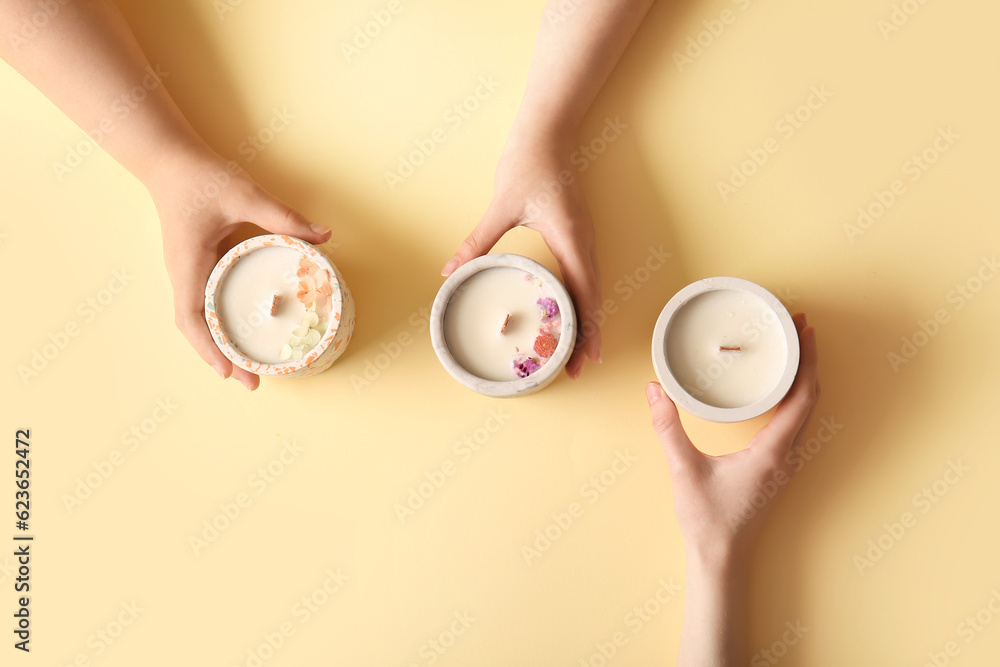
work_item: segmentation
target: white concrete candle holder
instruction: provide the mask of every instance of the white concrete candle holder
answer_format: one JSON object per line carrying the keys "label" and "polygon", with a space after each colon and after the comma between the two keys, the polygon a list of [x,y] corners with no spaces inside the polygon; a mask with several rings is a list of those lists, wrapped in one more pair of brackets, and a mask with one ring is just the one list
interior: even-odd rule
{"label": "white concrete candle holder", "polygon": [[[559,375],[570,358],[576,342],[577,322],[572,300],[561,282],[540,264],[528,258],[513,254],[493,254],[474,259],[460,267],[444,282],[433,303],[430,318],[430,334],[433,347],[441,363],[450,375],[466,387],[481,394],[494,397],[510,397],[527,395],[545,387]],[[486,274],[497,269],[512,269],[524,274],[521,287],[510,280],[511,271]],[[531,350],[518,346],[519,356],[514,355],[514,341],[532,340],[535,344]],[[510,374],[511,380],[487,378],[482,375],[502,376],[504,367]],[[465,366],[479,369],[477,375]]]}
{"label": "white concrete candle holder", "polygon": [[665,391],[678,406],[701,419],[718,422],[736,422],[753,418],[770,410],[786,395],[797,373],[800,352],[796,328],[790,314],[776,297],[759,285],[743,279],[728,277],[715,277],[698,281],[682,289],[666,304],[655,325],[652,343],[652,359],[656,374]]}

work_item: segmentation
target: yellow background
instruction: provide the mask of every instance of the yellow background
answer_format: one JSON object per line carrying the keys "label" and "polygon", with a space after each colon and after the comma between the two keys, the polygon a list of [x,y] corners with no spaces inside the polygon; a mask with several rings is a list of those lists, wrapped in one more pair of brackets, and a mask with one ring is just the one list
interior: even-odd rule
{"label": "yellow background", "polygon": [[[170,73],[164,84],[209,143],[308,216],[335,229],[328,248],[360,304],[356,336],[344,357],[318,378],[264,381],[256,394],[216,378],[175,329],[155,210],[142,186],[98,149],[60,183],[52,168],[86,135],[6,65],[0,65],[0,182],[4,186],[0,267],[4,289],[3,429],[12,448],[15,428],[32,428],[33,653],[24,657],[6,631],[3,664],[246,665],[283,623],[294,632],[263,665],[429,665],[430,645],[463,612],[475,619],[433,665],[601,665],[597,646],[623,630],[628,638],[609,665],[671,665],[681,629],[680,594],[636,631],[626,615],[656,595],[662,581],[683,584],[682,542],[672,511],[669,474],[649,424],[642,385],[653,377],[648,347],[656,315],[675,290],[700,277],[729,274],[755,280],[807,315],[818,331],[823,392],[816,416],[842,423],[775,504],[754,557],[750,653],[769,648],[796,620],[809,629],[779,665],[920,665],[951,640],[961,649],[950,665],[989,665],[1000,652],[1000,619],[968,638],[957,627],[999,591],[997,408],[1000,280],[988,281],[958,309],[954,292],[998,252],[998,4],[930,1],[885,39],[877,22],[891,20],[893,2],[659,2],[584,123],[581,143],[596,137],[609,117],[629,126],[581,176],[596,223],[605,295],[619,307],[604,326],[605,362],[528,398],[502,402],[466,392],[438,366],[422,316],[441,282],[438,272],[490,202],[494,169],[523,89],[543,3],[401,2],[401,11],[348,63],[341,49],[386,1],[238,3],[221,16],[211,2],[128,2],[122,8],[151,61]],[[716,426],[684,417],[693,440],[711,454],[737,450],[763,422]],[[405,183],[390,191],[383,173],[442,125],[448,138]],[[716,185],[771,136],[781,147],[724,203]],[[583,514],[529,566],[521,549],[574,501]],[[853,244],[844,228],[897,178],[907,189]],[[81,330],[38,376],[23,381],[17,370],[70,322]],[[237,147],[284,107],[296,118],[250,163]],[[404,523],[394,507],[449,460],[455,473]],[[252,503],[197,555],[189,541],[241,494]],[[915,183],[903,164],[931,145],[940,127],[960,136]],[[833,94],[790,139],[775,124],[807,100],[813,85]],[[727,7],[735,19],[683,69],[673,59]],[[481,76],[499,85],[457,129],[442,122],[447,110],[473,93]],[[941,308],[948,317],[911,360],[893,370],[889,360]],[[626,452],[637,461],[592,502],[581,487]],[[500,246],[555,266],[539,238],[528,232],[510,234]],[[454,448],[499,410],[504,422],[467,461]],[[100,296],[117,269],[135,277],[91,320],[80,304]],[[660,246],[673,256],[639,290],[621,287]],[[0,576],[5,629],[14,606],[12,549],[2,548]],[[120,464],[78,505],[65,502],[117,449]],[[262,489],[255,475],[293,441],[305,449]],[[892,548],[861,573],[857,563],[880,538]],[[942,494],[924,513],[914,496],[937,482]],[[118,635],[120,610],[134,601],[144,611]],[[885,535],[906,511],[916,519],[898,540]],[[156,425],[132,451],[123,439],[130,429]],[[328,571],[349,577],[336,593],[321,592]],[[178,406],[162,423],[152,422],[157,399]],[[953,485],[941,481],[953,461],[969,468]],[[304,619],[299,600],[313,595],[326,602]],[[9,471],[4,473],[4,505],[13,504]],[[1,534],[15,532],[9,510]]]}

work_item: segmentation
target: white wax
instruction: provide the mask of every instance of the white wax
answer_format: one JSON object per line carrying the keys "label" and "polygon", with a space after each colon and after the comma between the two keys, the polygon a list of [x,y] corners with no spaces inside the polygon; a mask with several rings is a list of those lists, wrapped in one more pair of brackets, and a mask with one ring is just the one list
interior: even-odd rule
{"label": "white wax", "polygon": [[[217,311],[223,326],[232,343],[247,357],[258,362],[273,364],[281,363],[280,351],[291,339],[293,330],[299,327],[306,307],[297,299],[298,283],[297,273],[301,254],[290,248],[278,247],[262,247],[239,258],[228,271],[218,288],[216,297]],[[270,315],[272,300],[275,295],[281,297],[275,317]]]}
{"label": "white wax", "polygon": [[[783,330],[774,310],[756,296],[732,290],[718,290],[700,294],[681,307],[671,320],[666,336],[667,362],[671,372],[684,389],[703,403],[722,408],[732,408],[750,405],[763,398],[775,388],[783,374],[787,351]],[[739,347],[741,351],[720,351],[720,347]]]}
{"label": "white wax", "polygon": [[[483,270],[473,275],[458,288],[449,301],[444,317],[444,337],[449,350],[457,362],[470,373],[484,379],[496,381],[511,381],[517,379],[512,362],[518,352],[534,356],[533,347],[542,318],[542,309],[537,303],[538,299],[548,296],[529,274],[519,269],[506,267],[498,267]],[[508,314],[511,318],[504,334],[499,333]]]}

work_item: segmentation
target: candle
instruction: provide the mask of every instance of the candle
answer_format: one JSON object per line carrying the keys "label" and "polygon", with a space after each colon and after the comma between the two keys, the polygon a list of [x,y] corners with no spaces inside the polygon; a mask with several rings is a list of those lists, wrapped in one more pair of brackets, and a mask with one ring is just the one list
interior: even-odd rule
{"label": "candle", "polygon": [[516,255],[498,254],[477,258],[464,265],[445,281],[434,302],[431,315],[431,336],[435,352],[448,372],[465,386],[485,395],[507,397],[532,393],[549,384],[566,365],[575,343],[576,321],[571,299],[562,284],[546,269],[530,259]]}
{"label": "candle", "polygon": [[797,371],[799,351],[796,330],[788,312],[774,296],[758,285],[742,279],[722,277],[703,280],[686,287],[671,299],[661,313],[654,330],[652,353],[655,370],[664,389],[677,404],[697,416],[714,421],[728,422],[745,420],[762,414],[776,405],[789,389]]}
{"label": "candle", "polygon": [[355,312],[352,298],[336,268],[324,254],[306,242],[288,236],[264,235],[249,239],[230,250],[217,264],[206,286],[206,318],[217,345],[234,364],[260,375],[306,376],[324,371],[344,352],[353,332]]}

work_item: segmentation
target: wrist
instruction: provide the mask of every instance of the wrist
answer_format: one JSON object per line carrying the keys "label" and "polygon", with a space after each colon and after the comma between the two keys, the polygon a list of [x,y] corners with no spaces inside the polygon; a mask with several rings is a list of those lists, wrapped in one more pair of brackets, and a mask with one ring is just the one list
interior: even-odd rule
{"label": "wrist", "polygon": [[750,550],[748,546],[739,542],[735,539],[727,538],[723,539],[694,542],[685,548],[685,555],[688,571],[696,574],[700,577],[730,579],[745,576],[749,573]]}
{"label": "wrist", "polygon": [[541,153],[567,160],[574,147],[579,129],[578,123],[561,120],[557,117],[548,117],[534,116],[522,109],[519,113],[509,134],[504,153],[514,152],[531,154]]}
{"label": "wrist", "polygon": [[226,161],[202,142],[198,141],[173,143],[158,150],[132,172],[143,184],[154,198],[161,193],[174,191],[179,185],[185,184],[192,179],[213,170],[217,171],[226,170]]}
{"label": "wrist", "polygon": [[193,167],[211,163],[221,159],[197,134],[191,133],[177,133],[157,137],[144,146],[143,153],[128,166],[130,172],[137,178],[151,191],[159,189],[165,181],[170,181],[174,174],[190,171]]}

